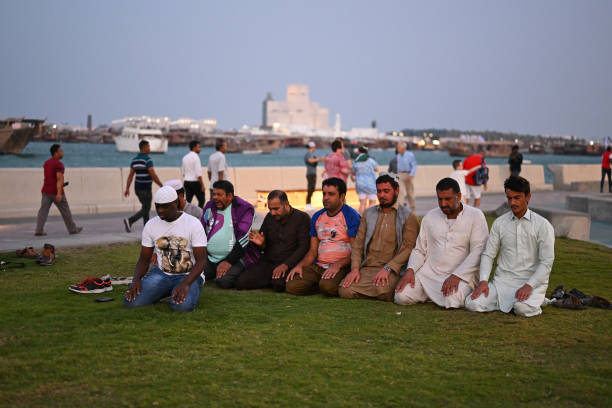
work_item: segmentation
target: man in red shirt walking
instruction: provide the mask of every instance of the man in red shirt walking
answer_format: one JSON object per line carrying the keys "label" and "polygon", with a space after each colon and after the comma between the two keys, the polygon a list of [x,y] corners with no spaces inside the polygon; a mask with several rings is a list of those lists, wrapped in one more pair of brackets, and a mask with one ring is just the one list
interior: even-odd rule
{"label": "man in red shirt walking", "polygon": [[607,174],[608,178],[609,192],[612,193],[612,188],[611,171],[610,160],[612,157],[612,147],[608,146],[604,152],[602,156],[602,173],[600,187],[600,192],[603,193],[603,189],[605,177]]}
{"label": "man in red shirt walking", "polygon": [[[481,185],[477,185],[475,178],[474,179],[475,172],[471,172],[465,177],[467,201],[469,205],[470,198],[474,197],[474,207],[479,207],[481,199],[482,187],[486,191],[487,187],[486,183]],[[484,151],[479,154],[474,154],[466,158],[463,163],[463,169],[468,170],[481,165],[485,166],[487,164],[484,160]]]}
{"label": "man in red shirt walking", "polygon": [[51,204],[54,202],[63,218],[65,224],[70,234],[76,234],[82,231],[82,227],[77,227],[72,219],[72,215],[63,190],[64,184],[64,164],[60,161],[63,157],[63,150],[59,144],[53,144],[50,149],[51,157],[44,164],[44,179],[43,186],[41,190],[42,195],[41,206],[37,218],[37,223],[34,235],[39,236],[47,235],[43,230]]}

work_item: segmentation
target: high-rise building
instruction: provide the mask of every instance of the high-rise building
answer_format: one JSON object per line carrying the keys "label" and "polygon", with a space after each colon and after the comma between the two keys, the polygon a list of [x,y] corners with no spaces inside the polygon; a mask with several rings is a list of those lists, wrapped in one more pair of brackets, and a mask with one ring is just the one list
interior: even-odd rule
{"label": "high-rise building", "polygon": [[287,86],[287,97],[286,101],[275,101],[271,99],[271,95],[264,101],[263,126],[290,126],[292,125],[305,126],[315,129],[329,129],[329,109],[319,107],[318,103],[309,101],[309,89],[307,85],[299,84],[291,84]]}
{"label": "high-rise building", "polygon": [[90,114],[88,114],[87,119],[87,127],[88,131],[91,131],[92,129],[92,115]]}

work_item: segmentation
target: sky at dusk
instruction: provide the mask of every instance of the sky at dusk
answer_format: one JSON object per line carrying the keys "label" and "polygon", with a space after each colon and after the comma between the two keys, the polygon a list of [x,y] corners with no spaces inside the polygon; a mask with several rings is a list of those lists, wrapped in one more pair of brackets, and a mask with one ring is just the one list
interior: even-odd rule
{"label": "sky at dusk", "polygon": [[85,124],[87,115],[92,113],[94,126],[127,116],[142,115],[201,118],[215,117],[221,129],[261,124],[261,103],[269,91],[277,101],[285,99],[285,87],[292,82],[309,85],[311,99],[330,110],[330,124],[339,112],[343,128],[368,127],[373,119],[383,131],[407,128],[451,128],[467,130],[493,130],[537,134],[569,134],[596,140],[612,134],[612,1],[522,1],[250,1],[58,1],[0,0],[0,117],[19,116],[47,117],[49,122]]}

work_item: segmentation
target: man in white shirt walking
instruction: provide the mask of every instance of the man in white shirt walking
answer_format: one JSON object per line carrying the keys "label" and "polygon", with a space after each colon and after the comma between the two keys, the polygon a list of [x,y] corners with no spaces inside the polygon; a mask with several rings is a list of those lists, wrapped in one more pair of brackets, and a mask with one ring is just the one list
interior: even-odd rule
{"label": "man in white shirt walking", "polygon": [[[528,208],[528,203],[531,197],[529,181],[521,177],[509,177],[504,184],[505,192],[511,211],[497,218],[492,226],[489,238],[481,258],[480,267],[480,284],[465,301],[466,310],[484,312],[498,310],[508,314],[512,309],[517,316],[531,317],[541,314],[541,307],[543,303],[554,258],[554,229],[546,219]],[[493,281],[488,282],[494,260],[499,251],[497,267]]]}
{"label": "man in white shirt walking", "polygon": [[212,154],[209,158],[208,163],[208,176],[210,183],[210,196],[212,200],[213,189],[213,185],[216,181],[221,180],[227,180],[226,173],[227,168],[225,154],[224,154],[227,149],[227,143],[222,140],[218,140],[216,144],[216,152]]}
{"label": "man in white shirt walking", "polygon": [[189,144],[190,152],[185,155],[182,160],[182,174],[184,181],[185,194],[187,203],[191,203],[193,196],[196,195],[198,202],[198,207],[203,208],[205,201],[205,187],[202,176],[202,168],[199,156],[201,149],[201,145],[199,141],[192,140]]}
{"label": "man in white shirt walking", "polygon": [[408,305],[429,300],[444,308],[459,308],[464,306],[464,299],[475,287],[481,254],[487,241],[488,228],[484,215],[480,210],[461,203],[461,195],[458,183],[453,178],[444,178],[437,183],[436,190],[439,207],[429,211],[422,220],[420,232],[409,259],[407,271],[397,284],[394,302],[401,305]]}

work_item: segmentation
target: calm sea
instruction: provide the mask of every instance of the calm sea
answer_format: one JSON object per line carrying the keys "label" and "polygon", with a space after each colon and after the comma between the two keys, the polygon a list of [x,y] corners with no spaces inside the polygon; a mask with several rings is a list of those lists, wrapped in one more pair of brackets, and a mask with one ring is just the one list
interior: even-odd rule
{"label": "calm sea", "polygon": [[[128,167],[131,159],[135,154],[118,152],[113,144],[69,143],[63,143],[62,147],[64,154],[63,162],[68,167]],[[228,166],[239,167],[266,166],[304,166],[303,157],[307,150],[298,148],[288,148],[279,150],[270,154],[255,154],[227,153]],[[49,149],[52,143],[48,142],[31,142],[26,147],[21,156],[5,155],[0,156],[0,168],[42,167],[44,161],[50,157]],[[600,164],[600,158],[596,156],[529,155],[525,153],[524,160],[530,160],[532,164],[538,164],[545,165],[546,182],[552,184],[552,175],[546,167],[549,164]],[[165,154],[155,154],[151,156],[156,167],[177,167],[181,165],[181,158],[189,151],[187,146],[171,146]],[[452,161],[459,158],[451,156],[445,151],[414,151],[417,160],[420,165],[451,165]],[[387,165],[394,155],[394,149],[380,150],[372,149],[369,154],[376,159],[380,165]],[[202,165],[206,167],[208,158],[215,150],[211,148],[203,148],[200,154]],[[507,158],[491,158],[486,160],[490,164],[502,165],[507,164]],[[316,150],[317,155],[322,156],[330,152],[329,150]]]}

